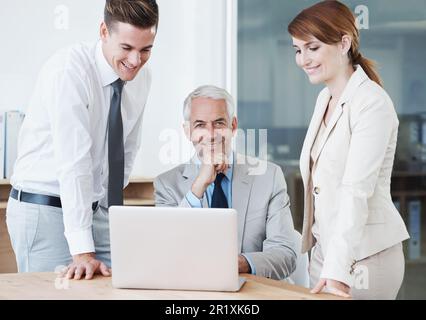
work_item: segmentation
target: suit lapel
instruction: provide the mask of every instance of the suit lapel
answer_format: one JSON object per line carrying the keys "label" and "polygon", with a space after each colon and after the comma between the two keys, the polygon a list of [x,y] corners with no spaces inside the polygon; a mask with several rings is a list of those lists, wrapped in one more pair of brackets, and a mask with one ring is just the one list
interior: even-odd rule
{"label": "suit lapel", "polygon": [[319,147],[317,153],[313,155],[313,162],[315,163],[317,160],[323,149],[325,144],[329,138],[330,134],[336,125],[341,116],[343,112],[343,106],[341,105],[336,105],[336,107],[328,125],[319,143]]}
{"label": "suit lapel", "polygon": [[311,150],[316,136],[321,124],[327,106],[330,99],[330,95],[327,89],[327,90],[322,99],[320,99],[315,107],[315,110],[311,122],[309,126],[303,146],[300,161],[300,167],[303,181],[306,190],[310,173],[310,160]]}
{"label": "suit lapel", "polygon": [[330,99],[330,93],[326,87],[324,94],[319,98],[315,108],[313,116],[309,126],[303,146],[300,161],[300,167],[304,188],[304,210],[302,248],[305,251],[310,249],[310,245],[312,241],[312,237],[310,231],[313,221],[313,212],[310,201],[310,187],[311,181],[310,176],[310,172],[311,150],[322,120]]}
{"label": "suit lapel", "polygon": [[255,176],[249,175],[249,170],[248,166],[244,163],[239,161],[234,157],[234,165],[232,183],[232,207],[237,211],[238,217],[238,246],[239,252],[241,252],[245,223],[252,185],[253,177]]}

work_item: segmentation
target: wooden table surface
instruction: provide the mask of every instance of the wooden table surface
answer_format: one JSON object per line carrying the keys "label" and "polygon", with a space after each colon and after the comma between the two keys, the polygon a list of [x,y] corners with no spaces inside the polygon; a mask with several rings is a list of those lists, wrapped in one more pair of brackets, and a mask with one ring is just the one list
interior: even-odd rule
{"label": "wooden table surface", "polygon": [[112,288],[111,278],[98,276],[91,280],[67,280],[59,278],[57,274],[53,273],[22,273],[20,274],[0,274],[0,299],[15,299],[24,300],[33,299],[38,300],[43,299],[66,300],[84,299],[93,300],[211,300],[297,300],[337,299],[337,297],[327,294],[320,294],[316,295],[310,294],[308,289],[288,284],[289,283],[264,278],[246,274],[243,275],[247,280],[241,290],[235,293],[223,292],[185,291],[159,290],[142,290],[116,289]]}

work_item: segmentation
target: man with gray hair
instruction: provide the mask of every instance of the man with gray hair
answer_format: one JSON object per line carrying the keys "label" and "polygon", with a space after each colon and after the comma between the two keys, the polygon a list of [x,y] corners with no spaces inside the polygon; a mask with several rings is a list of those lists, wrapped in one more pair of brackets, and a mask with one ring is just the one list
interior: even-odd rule
{"label": "man with gray hair", "polygon": [[[284,176],[280,167],[274,164],[234,153],[231,145],[232,139],[236,132],[238,123],[232,97],[223,89],[212,86],[202,86],[193,91],[184,102],[183,114],[185,119],[184,130],[187,137],[194,145],[196,152],[190,163],[183,164],[157,177],[154,182],[156,206],[199,208],[235,208],[238,214],[238,246],[240,254],[238,258],[239,273],[250,273],[279,280],[287,278],[295,269],[296,257],[293,240],[294,230]],[[254,172],[247,163],[252,164],[256,162],[265,169],[261,174]]]}

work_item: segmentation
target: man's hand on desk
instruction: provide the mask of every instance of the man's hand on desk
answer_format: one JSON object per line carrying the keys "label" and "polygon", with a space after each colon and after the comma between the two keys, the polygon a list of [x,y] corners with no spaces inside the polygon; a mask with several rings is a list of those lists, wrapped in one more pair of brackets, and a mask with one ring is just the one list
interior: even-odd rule
{"label": "man's hand on desk", "polygon": [[104,276],[111,276],[111,271],[102,261],[96,260],[95,253],[82,253],[84,254],[73,255],[73,262],[69,265],[67,269],[63,274],[68,280],[73,278],[76,280],[83,279],[81,278],[85,275],[84,279],[88,280],[93,278],[94,274],[101,274]]}

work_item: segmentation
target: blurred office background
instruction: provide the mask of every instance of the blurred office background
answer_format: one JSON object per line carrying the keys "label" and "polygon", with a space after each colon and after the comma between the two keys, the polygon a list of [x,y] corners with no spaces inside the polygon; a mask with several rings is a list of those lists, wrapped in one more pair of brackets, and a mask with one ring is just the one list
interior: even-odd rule
{"label": "blurred office background", "polygon": [[[160,8],[160,24],[157,38],[149,65],[153,72],[152,88],[145,114],[141,146],[132,177],[149,179],[187,159],[191,153],[191,147],[182,134],[182,103],[187,94],[198,85],[212,84],[226,88],[236,97],[240,127],[247,129],[268,129],[268,159],[281,165],[286,175],[296,228],[301,232],[303,209],[302,197],[303,193],[298,166],[298,161],[302,144],[320,86],[312,86],[303,72],[296,67],[291,40],[286,30],[287,25],[300,10],[317,1],[302,0],[158,0]],[[406,223],[412,238],[405,243],[406,275],[400,294],[401,299],[426,298],[426,60],[426,0],[344,0],[346,4],[362,19],[361,42],[362,53],[366,56],[377,61],[385,88],[393,100],[400,118],[400,135],[392,183],[394,201]],[[45,0],[41,1],[23,0],[12,1],[0,0],[0,35],[3,45],[0,54],[0,112],[13,111],[25,112],[38,72],[43,64],[57,49],[81,41],[97,41],[105,0]],[[7,180],[0,182],[0,252],[10,250],[5,247],[4,208],[7,197]],[[2,261],[0,256],[0,273]]]}

